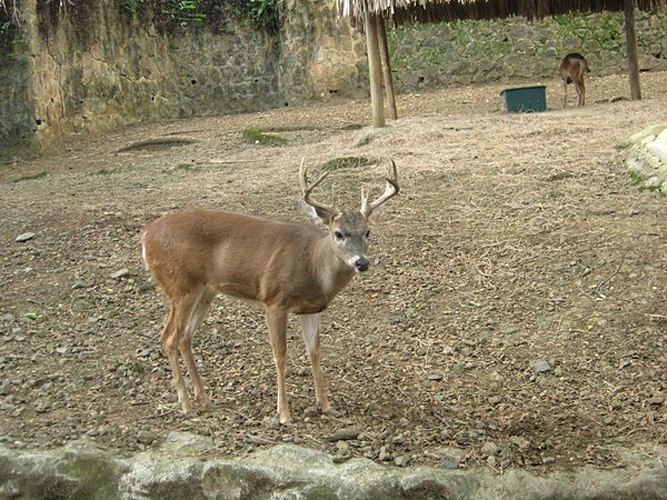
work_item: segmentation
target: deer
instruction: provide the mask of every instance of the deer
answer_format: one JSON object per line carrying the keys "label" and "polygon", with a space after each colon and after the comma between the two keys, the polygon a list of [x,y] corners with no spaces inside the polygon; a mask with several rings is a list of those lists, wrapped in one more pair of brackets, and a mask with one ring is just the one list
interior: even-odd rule
{"label": "deer", "polygon": [[196,402],[205,408],[210,402],[191,349],[194,333],[206,317],[214,296],[221,294],[262,303],[277,376],[277,414],[281,425],[291,421],[286,392],[286,335],[289,313],[298,315],[314,381],[318,410],[326,414],[331,410],[320,366],[320,343],[319,330],[322,313],[357,273],[365,273],[371,266],[368,251],[371,224],[379,220],[383,205],[399,192],[396,164],[391,159],[385,190],[379,197],[369,202],[369,191],[362,187],[360,210],[338,210],[335,196],[329,205],[316,200],[311,193],[327,178],[330,171],[326,171],[310,184],[303,160],[299,169],[302,208],[311,217],[325,225],[326,231],[311,223],[285,221],[220,210],[194,208],[171,212],[149,223],[141,233],[142,257],[148,271],[169,302],[169,311],[161,336],[170,367],[180,409],[185,414],[194,410],[179,365],[179,352],[188,371]]}
{"label": "deer", "polygon": [[573,82],[575,87],[578,98],[578,106],[585,106],[585,88],[584,77],[585,73],[590,71],[586,59],[580,53],[570,53],[565,56],[559,67],[560,74],[563,81],[564,95],[564,102],[563,107],[567,107],[567,85]]}

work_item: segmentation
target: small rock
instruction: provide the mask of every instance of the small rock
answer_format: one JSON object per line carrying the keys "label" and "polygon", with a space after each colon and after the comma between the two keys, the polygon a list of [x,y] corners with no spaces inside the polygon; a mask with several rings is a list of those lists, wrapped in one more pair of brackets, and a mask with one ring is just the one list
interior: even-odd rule
{"label": "small rock", "polygon": [[37,413],[48,413],[51,409],[51,405],[49,402],[45,401],[40,401],[35,405],[34,410]]}
{"label": "small rock", "polygon": [[490,396],[488,400],[489,404],[493,405],[497,405],[498,404],[502,401],[502,397],[500,396]]}
{"label": "small rock", "polygon": [[509,439],[510,442],[517,446],[520,450],[524,450],[527,449],[530,444],[529,440],[523,437],[519,436],[511,436]]}
{"label": "small rock", "polygon": [[276,416],[267,416],[262,419],[262,424],[266,427],[272,429],[279,429],[281,425],[278,417]]}
{"label": "small rock", "polygon": [[540,360],[535,360],[530,362],[530,367],[537,373],[542,373],[547,372],[551,370],[551,366],[546,360],[538,359]]}
{"label": "small rock", "polygon": [[113,279],[119,279],[126,276],[130,275],[130,270],[126,268],[123,268],[111,274],[110,277]]}
{"label": "small rock", "polygon": [[30,232],[26,232],[21,234],[15,238],[16,243],[17,242],[25,242],[30,240],[34,238],[35,237],[35,233]]}
{"label": "small rock", "polygon": [[272,444],[270,440],[255,436],[249,436],[246,440],[247,443],[253,445],[265,445]]}
{"label": "small rock", "polygon": [[481,450],[480,450],[483,455],[488,457],[490,456],[497,455],[500,450],[498,446],[493,442],[492,441],[488,441],[482,446]]}
{"label": "small rock", "polygon": [[137,436],[137,441],[142,444],[146,445],[150,445],[155,442],[158,438],[157,434],[152,431],[140,431]]}
{"label": "small rock", "polygon": [[459,448],[453,447],[442,447],[437,450],[437,453],[443,457],[445,462],[448,461],[453,462],[457,464],[461,462],[465,456],[465,452]]}
{"label": "small rock", "polygon": [[340,453],[338,454],[343,453],[343,454],[349,452],[349,448],[350,446],[348,442],[346,441],[338,441],[336,444],[337,452]]}
{"label": "small rock", "polygon": [[304,414],[306,417],[313,418],[319,416],[319,409],[317,406],[313,405],[304,409]]}
{"label": "small rock", "polygon": [[380,449],[378,456],[378,460],[381,461],[387,461],[392,459],[392,457],[390,453],[388,453],[386,446],[382,446]]}
{"label": "small rock", "polygon": [[81,289],[89,287],[88,286],[84,281],[80,280],[76,280],[72,285],[71,288],[74,290]]}
{"label": "small rock", "polygon": [[352,440],[357,439],[360,432],[359,428],[355,426],[344,428],[337,431],[331,436],[327,439],[330,441],[337,441]]}

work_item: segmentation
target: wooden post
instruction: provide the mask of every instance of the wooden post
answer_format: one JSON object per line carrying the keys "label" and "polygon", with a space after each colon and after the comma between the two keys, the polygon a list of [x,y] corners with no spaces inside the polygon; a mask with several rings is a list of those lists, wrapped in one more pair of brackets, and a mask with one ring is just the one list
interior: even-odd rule
{"label": "wooden post", "polygon": [[627,54],[628,60],[631,95],[631,99],[636,100],[641,100],[641,93],[639,75],[639,71],[638,54],[634,14],[635,4],[634,0],[624,0],[625,27],[626,35]]}
{"label": "wooden post", "polygon": [[373,126],[377,128],[382,128],[386,125],[385,120],[382,85],[381,63],[380,59],[378,37],[377,22],[374,14],[370,14],[367,10],[364,14],[364,19],[367,47],[367,53],[369,69],[369,78],[371,99],[373,118]]}
{"label": "wooden post", "polygon": [[397,112],[394,87],[387,39],[384,18],[379,14],[376,16],[380,55],[384,79],[384,85],[387,102],[387,109],[388,117],[393,120],[397,120]]}

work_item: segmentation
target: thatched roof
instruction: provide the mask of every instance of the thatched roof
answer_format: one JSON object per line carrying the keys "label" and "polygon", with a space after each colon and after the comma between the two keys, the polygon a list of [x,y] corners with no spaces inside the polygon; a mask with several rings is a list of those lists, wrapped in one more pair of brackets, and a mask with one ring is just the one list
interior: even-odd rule
{"label": "thatched roof", "polygon": [[[350,17],[355,21],[361,21],[365,12],[379,14],[396,24],[443,22],[458,19],[489,19],[516,16],[525,17],[529,19],[540,18],[572,12],[622,11],[624,7],[624,0],[593,0],[589,1],[577,0],[382,0],[336,0],[338,11],[343,17]],[[635,0],[636,7],[645,12],[665,8],[666,0]]]}

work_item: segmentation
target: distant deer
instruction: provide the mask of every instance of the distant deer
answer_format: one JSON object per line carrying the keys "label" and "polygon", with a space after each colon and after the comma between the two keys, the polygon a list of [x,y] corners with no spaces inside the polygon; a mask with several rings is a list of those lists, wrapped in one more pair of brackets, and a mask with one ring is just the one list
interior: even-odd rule
{"label": "distant deer", "polygon": [[560,76],[563,80],[564,94],[564,102],[563,106],[567,107],[567,85],[573,82],[575,87],[578,98],[578,106],[584,106],[585,102],[585,88],[584,77],[585,73],[590,71],[586,59],[580,53],[571,53],[566,55],[559,67]]}
{"label": "distant deer", "polygon": [[170,310],[162,335],[181,409],[185,413],[193,410],[178,363],[179,351],[184,360],[194,387],[194,397],[201,406],[209,402],[191,350],[191,344],[194,333],[207,314],[214,296],[219,293],[263,303],[277,374],[277,411],[281,424],[291,421],[285,386],[287,321],[289,312],[300,315],[303,336],[311,365],[317,401],[322,412],[328,412],[330,408],[320,366],[319,326],[321,313],[352,278],[354,274],[367,271],[371,265],[367,253],[370,233],[369,224],[379,218],[381,206],[399,192],[395,162],[391,161],[384,193],[372,202],[368,202],[368,191],[361,189],[361,208],[357,211],[338,211],[335,202],[327,206],[313,199],[310,194],[328,175],[328,170],[310,185],[307,179],[307,171],[302,162],[299,173],[303,199],[301,203],[308,214],[328,226],[328,231],[324,231],[311,224],[282,221],[216,210],[192,209],[170,213],[148,224],[142,234],[142,255],[147,268],[169,301]]}

